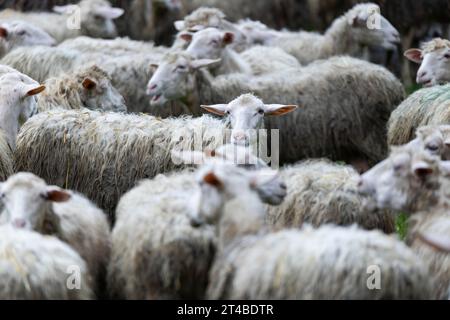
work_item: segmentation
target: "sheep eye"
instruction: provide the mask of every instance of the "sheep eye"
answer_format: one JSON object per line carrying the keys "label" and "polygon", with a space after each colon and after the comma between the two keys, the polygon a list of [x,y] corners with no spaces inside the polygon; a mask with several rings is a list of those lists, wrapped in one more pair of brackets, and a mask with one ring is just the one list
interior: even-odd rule
{"label": "sheep eye", "polygon": [[446,53],[444,56],[445,59],[450,59],[450,53]]}
{"label": "sheep eye", "polygon": [[180,70],[181,71],[186,70],[186,66],[182,65],[178,65],[176,68],[176,70]]}
{"label": "sheep eye", "polygon": [[436,145],[428,145],[427,148],[428,150],[432,151],[436,151],[440,148]]}
{"label": "sheep eye", "polygon": [[258,109],[258,114],[259,114],[263,115],[264,114],[264,110],[262,109]]}
{"label": "sheep eye", "polygon": [[397,165],[394,165],[393,170],[396,172],[400,172],[398,171],[402,170],[403,166],[399,164],[395,164]]}
{"label": "sheep eye", "polygon": [[5,193],[0,193],[0,199],[4,199],[6,197]]}
{"label": "sheep eye", "polygon": [[218,44],[218,41],[217,40],[213,40],[212,39],[211,44],[216,45]]}
{"label": "sheep eye", "polygon": [[228,109],[227,111],[225,111],[226,116],[227,115],[231,115],[231,113]]}
{"label": "sheep eye", "polygon": [[23,31],[19,31],[18,34],[20,36],[22,36],[26,34],[26,32],[24,29]]}

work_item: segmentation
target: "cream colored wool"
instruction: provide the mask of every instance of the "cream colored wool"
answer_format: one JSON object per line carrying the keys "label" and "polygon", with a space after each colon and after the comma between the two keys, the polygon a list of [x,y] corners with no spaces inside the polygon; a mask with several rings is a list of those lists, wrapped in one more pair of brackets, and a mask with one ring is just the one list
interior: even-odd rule
{"label": "cream colored wool", "polygon": [[[30,119],[22,128],[19,135],[15,157],[16,168],[20,171],[32,172],[52,184],[81,192],[107,212],[113,220],[113,213],[120,196],[134,186],[137,181],[146,178],[152,178],[158,174],[173,170],[179,167],[172,162],[171,150],[175,148],[186,150],[193,150],[195,141],[199,142],[198,147],[213,149],[222,144],[216,137],[226,126],[223,122],[208,116],[193,119],[188,117],[162,119],[146,115],[127,115],[116,113],[103,113],[78,110],[67,111],[57,110],[39,114]],[[200,137],[193,137],[198,130]]]}
{"label": "cream colored wool", "polygon": [[[14,300],[18,299],[31,300],[42,300],[93,299],[90,281],[85,262],[72,248],[53,237],[43,236],[38,233],[16,229],[9,226],[0,226],[0,298]],[[74,271],[79,270],[81,289],[69,289],[67,284],[72,282],[69,278]]]}

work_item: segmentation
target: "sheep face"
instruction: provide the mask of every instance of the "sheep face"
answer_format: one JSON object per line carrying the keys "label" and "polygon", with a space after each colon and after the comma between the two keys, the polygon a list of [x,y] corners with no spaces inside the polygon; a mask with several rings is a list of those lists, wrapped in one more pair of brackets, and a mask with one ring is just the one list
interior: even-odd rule
{"label": "sheep face", "polygon": [[180,37],[187,42],[191,42],[186,51],[189,54],[193,57],[197,59],[218,59],[222,57],[222,52],[226,46],[232,43],[234,38],[234,34],[230,32],[223,31],[215,28],[207,28],[193,34],[187,33],[181,33]]}
{"label": "sheep face", "polygon": [[126,112],[127,110],[123,96],[119,92],[111,83],[106,73],[98,67],[94,66],[82,72],[77,77],[77,81],[79,85],[80,96],[84,106],[90,109],[95,109],[99,108],[106,111],[117,111]]}
{"label": "sheep face", "polygon": [[347,15],[348,21],[352,35],[353,40],[363,45],[370,46],[380,46],[388,50],[395,50],[400,42],[400,35],[399,33],[386,18],[381,15],[379,6],[374,4],[364,4],[355,6]]}
{"label": "sheep face", "polygon": [[263,122],[264,116],[277,116],[286,114],[295,110],[298,107],[294,105],[268,104],[264,104],[261,100],[250,94],[244,94],[234,100],[228,104],[221,104],[201,107],[210,112],[222,116],[227,116],[232,128],[231,141],[234,144],[243,145],[247,146],[255,142],[252,138],[256,138],[250,132],[254,130],[263,128]]}
{"label": "sheep face", "polygon": [[441,126],[426,126],[422,127],[417,130],[417,138],[422,141],[423,147],[433,155],[441,157],[442,160],[450,160],[450,125],[443,125]]}
{"label": "sheep face", "polygon": [[160,65],[153,65],[153,67],[157,69],[148,83],[147,94],[152,97],[150,102],[151,106],[163,106],[167,101],[174,100],[186,100],[195,90],[195,74],[198,69],[212,65],[217,63],[217,60],[205,59],[195,59],[188,55],[183,53],[178,52],[169,54],[165,57]]}
{"label": "sheep face", "polygon": [[382,209],[392,209],[410,213],[413,212],[418,200],[419,196],[439,188],[439,158],[431,156],[428,152],[418,149],[415,144],[411,144],[394,149],[390,157],[379,164],[361,176],[358,188],[359,193],[366,197],[366,208],[371,209],[379,208]]}
{"label": "sheep face", "polygon": [[[79,3],[79,5],[81,12],[81,26],[84,35],[96,38],[114,38],[118,36],[117,30],[113,20],[118,18],[124,14],[124,10],[120,8],[113,8],[107,0],[84,0]],[[56,6],[52,9],[57,13],[66,14],[72,14],[74,6],[72,5],[68,5],[64,6]]]}
{"label": "sheep face", "polygon": [[[215,162],[207,164],[200,169],[197,174],[197,180],[200,186],[200,191],[198,195],[199,210],[196,211],[196,215],[192,217],[193,224],[201,224],[205,223],[212,224],[217,224],[220,220],[223,207],[225,203],[239,197],[248,196],[259,199],[258,189],[261,184],[265,184],[269,181],[273,181],[278,175],[277,171],[269,170],[265,170],[254,172],[250,171],[246,171],[233,165]],[[260,205],[262,202],[256,201],[255,205]]]}
{"label": "sheep face", "polygon": [[411,49],[406,51],[404,55],[410,60],[421,65],[418,71],[416,80],[418,84],[420,84],[426,87],[446,83],[450,81],[450,41],[439,39],[435,39],[423,45],[423,49]]}
{"label": "sheep face", "polygon": [[21,46],[36,46],[34,45],[52,46],[56,43],[55,39],[43,30],[25,22],[21,21],[13,21],[9,22],[3,23],[0,26],[0,43],[4,48],[4,54],[15,48]]}
{"label": "sheep face", "polygon": [[[8,137],[8,142],[13,149],[15,146],[15,137],[18,131],[18,121],[20,115],[24,115],[26,119],[36,112],[37,108],[37,104],[35,95],[43,91],[46,88],[29,77],[18,72],[10,70],[10,71],[0,76],[0,99],[1,103],[0,114],[0,128],[6,132]],[[8,70],[1,70],[6,72]]]}
{"label": "sheep face", "polygon": [[9,178],[6,182],[0,184],[0,193],[2,201],[4,205],[4,209],[0,217],[1,224],[10,224],[17,228],[32,230],[42,232],[50,228],[48,224],[55,226],[57,223],[57,216],[48,207],[53,202],[64,202],[70,200],[70,193],[55,186],[49,186],[41,179],[30,173],[19,173]]}

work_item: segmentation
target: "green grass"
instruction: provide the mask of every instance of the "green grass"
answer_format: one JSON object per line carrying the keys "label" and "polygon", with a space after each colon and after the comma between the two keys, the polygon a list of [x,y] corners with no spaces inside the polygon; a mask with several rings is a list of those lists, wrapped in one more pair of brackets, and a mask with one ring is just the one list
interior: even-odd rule
{"label": "green grass", "polygon": [[397,234],[399,235],[400,239],[404,240],[406,237],[408,227],[407,224],[407,215],[403,213],[400,213],[397,217],[395,222],[396,230]]}
{"label": "green grass", "polygon": [[418,84],[414,84],[410,86],[409,85],[406,89],[406,92],[408,96],[415,92],[416,91],[422,88],[422,86]]}

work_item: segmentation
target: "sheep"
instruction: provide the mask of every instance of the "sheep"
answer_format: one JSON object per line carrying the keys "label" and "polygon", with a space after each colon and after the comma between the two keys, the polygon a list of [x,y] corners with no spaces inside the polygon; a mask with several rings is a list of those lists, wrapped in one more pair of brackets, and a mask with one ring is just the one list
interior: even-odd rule
{"label": "sheep", "polygon": [[288,53],[296,57],[303,66],[316,60],[323,59],[338,55],[350,55],[359,57],[363,55],[361,49],[364,46],[379,46],[392,51],[400,41],[400,37],[398,31],[391,25],[389,21],[380,14],[380,7],[372,3],[366,3],[364,4],[358,4],[342,16],[334,21],[331,27],[322,35],[317,33],[305,32],[283,32],[271,42],[271,45],[279,47]]}
{"label": "sheep", "polygon": [[[179,20],[174,23],[175,27],[178,31],[185,31],[196,32],[206,28],[211,27],[234,33],[235,40],[233,43],[233,49],[239,52],[248,47],[246,36],[232,23],[226,20],[223,12],[216,8],[204,7],[200,7],[184,18],[184,20]],[[175,43],[173,47],[177,48],[183,45]],[[179,39],[178,36],[176,42]]]}
{"label": "sheep", "polygon": [[75,249],[86,262],[88,271],[95,282],[94,288],[99,294],[99,287],[104,279],[109,256],[110,244],[109,226],[105,214],[82,195],[54,186],[47,185],[45,181],[30,173],[17,173],[4,182],[0,184],[0,192],[4,208],[0,218],[0,224],[10,224],[16,228],[32,230],[42,234],[55,236]]}
{"label": "sheep", "polygon": [[[200,208],[194,220],[217,225],[218,249],[211,271],[207,293],[207,299],[384,299],[427,299],[434,298],[433,281],[429,278],[426,264],[400,241],[376,231],[363,231],[353,227],[348,228],[325,226],[315,230],[307,226],[300,230],[283,230],[271,233],[264,228],[264,207],[256,195],[251,182],[244,174],[230,173],[229,169],[219,164],[204,166],[198,173],[197,181],[201,183]],[[374,282],[370,278],[370,273],[379,270],[382,276],[376,290],[370,290]]]}
{"label": "sheep", "polygon": [[405,144],[414,139],[415,131],[420,127],[428,125],[444,125],[449,123],[450,115],[448,111],[448,107],[450,99],[450,95],[448,93],[450,88],[450,84],[440,85],[422,89],[417,91],[412,94],[393,111],[387,125],[388,129],[387,138],[388,144],[396,146]]}
{"label": "sheep", "polygon": [[20,46],[33,46],[35,45],[52,46],[56,43],[54,39],[47,33],[43,30],[37,27],[25,22],[21,21],[12,21],[8,22],[4,22],[0,24],[0,58],[10,51]]}
{"label": "sheep", "polygon": [[77,5],[55,6],[53,9],[54,13],[39,12],[35,13],[30,12],[24,13],[8,9],[4,10],[0,13],[0,19],[5,20],[20,20],[28,22],[43,29],[55,39],[59,43],[68,38],[74,38],[81,35],[103,38],[114,38],[118,35],[113,20],[119,17],[124,13],[123,9],[111,7],[110,3],[106,0],[82,0]]}
{"label": "sheep", "polygon": [[[109,290],[116,298],[137,299],[197,299],[204,298],[208,277],[208,273],[215,251],[215,240],[213,228],[209,227],[195,228],[190,222],[190,218],[197,209],[197,196],[199,189],[192,169],[168,175],[159,175],[152,180],[141,181],[139,185],[123,196],[118,205],[116,213],[117,219],[112,235],[112,256],[108,271]],[[274,176],[266,177],[266,170],[245,172],[251,178],[261,199],[268,199],[261,194],[260,186],[267,191],[264,185],[268,183],[273,185]],[[217,157],[207,160],[221,163],[231,161],[226,156],[226,147],[217,151]],[[242,150],[238,150],[236,155],[241,155]],[[278,196],[272,192],[272,196]]]}
{"label": "sheep", "polygon": [[36,100],[35,96],[45,90],[45,86],[41,85],[37,82],[25,75],[18,72],[8,72],[0,76],[0,101],[2,101],[2,107],[0,111],[0,128],[3,132],[7,142],[11,149],[15,149],[16,145],[16,138],[19,131],[19,119],[22,114],[32,114],[36,107]]}
{"label": "sheep", "polygon": [[[218,62],[208,59],[194,59],[184,52],[172,52],[167,54],[150,80],[148,86],[152,107],[159,107],[169,101],[181,101],[187,104],[192,112],[197,112],[200,104],[206,105],[222,103],[245,93],[252,92],[268,103],[275,101],[282,104],[297,104],[303,107],[289,116],[280,118],[267,118],[265,129],[280,129],[281,163],[291,163],[306,158],[316,158],[327,157],[333,160],[374,164],[383,159],[387,151],[386,135],[386,123],[392,110],[403,100],[405,94],[402,85],[392,74],[382,67],[348,57],[339,57],[315,63],[300,69],[297,75],[289,71],[257,77],[240,74],[225,75],[213,78],[200,69]],[[313,136],[318,138],[313,143],[310,141]],[[220,115],[224,115],[223,111],[216,111]],[[307,123],[307,127],[297,125]],[[256,129],[254,128],[235,128],[237,129]]]}
{"label": "sheep", "polygon": [[113,113],[105,113],[83,110],[57,110],[42,112],[28,120],[21,129],[17,142],[17,149],[15,153],[15,164],[18,171],[29,171],[39,176],[49,183],[83,193],[109,214],[110,219],[114,220],[114,209],[121,195],[130,189],[139,180],[153,177],[157,174],[170,171],[179,167],[172,161],[170,153],[172,149],[179,150],[200,149],[204,146],[214,150],[217,145],[222,145],[224,138],[222,131],[226,129],[226,123],[208,116],[197,118],[183,117],[179,118],[161,119],[154,116]]}
{"label": "sheep", "polygon": [[234,33],[213,28],[206,28],[193,34],[187,33],[180,34],[186,41],[192,41],[186,50],[186,52],[196,59],[221,59],[220,66],[212,70],[215,76],[229,73],[238,72],[258,75],[287,69],[300,68],[301,66],[296,59],[279,48],[272,48],[261,46],[253,47],[238,54],[228,46],[234,42]]}
{"label": "sheep", "polygon": [[438,279],[436,287],[440,298],[447,298],[450,283],[450,254],[437,252],[422,241],[420,235],[429,234],[436,236],[445,236],[449,234],[450,230],[448,207],[450,196],[448,189],[450,181],[448,172],[450,172],[448,162],[441,162],[437,156],[432,156],[425,151],[410,144],[402,147],[395,148],[391,156],[377,167],[362,176],[360,184],[360,192],[368,198],[368,203],[373,207],[401,210],[410,216],[406,241],[420,258],[429,264],[431,274]]}
{"label": "sheep", "polygon": [[439,156],[443,160],[450,160],[450,125],[441,125],[439,126],[427,126],[421,127],[416,131],[417,138],[409,143],[417,143],[417,139],[430,154]]}
{"label": "sheep", "polygon": [[[27,300],[57,300],[76,299],[85,300],[93,298],[89,275],[85,262],[75,251],[66,244],[53,237],[44,236],[32,231],[17,229],[9,225],[0,227],[0,299],[16,300],[20,299]],[[76,288],[78,283],[80,287]]]}
{"label": "sheep", "polygon": [[335,164],[327,160],[308,160],[292,166],[280,168],[280,174],[287,187],[288,193],[284,201],[278,206],[267,206],[266,223],[277,228],[285,228],[300,227],[306,223],[316,228],[329,223],[344,226],[355,224],[367,230],[378,229],[388,233],[395,233],[395,224],[391,213],[387,210],[381,210],[376,213],[364,211],[363,198],[357,192],[357,185],[360,177],[352,167]]}
{"label": "sheep", "polygon": [[0,181],[4,181],[14,172],[13,153],[13,149],[15,148],[16,138],[21,121],[24,121],[34,113],[36,109],[36,104],[35,95],[43,91],[45,87],[40,85],[35,81],[28,77],[9,67],[0,65],[0,100],[2,108],[0,110]]}
{"label": "sheep", "polygon": [[404,55],[411,61],[412,61],[421,65],[417,73],[417,77],[416,82],[425,86],[432,86],[446,83],[450,81],[450,74],[448,70],[450,62],[450,41],[440,38],[436,38],[423,44],[421,49],[410,49],[406,51]]}
{"label": "sheep", "polygon": [[44,83],[47,89],[44,93],[39,96],[37,107],[39,112],[46,111],[55,108],[74,109],[87,108],[93,110],[113,111],[120,112],[126,112],[127,108],[123,98],[115,88],[111,85],[110,80],[106,72],[94,65],[94,66],[83,69],[73,74],[67,74],[57,77],[49,79]]}

